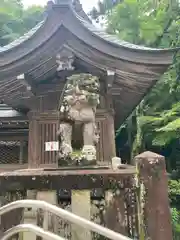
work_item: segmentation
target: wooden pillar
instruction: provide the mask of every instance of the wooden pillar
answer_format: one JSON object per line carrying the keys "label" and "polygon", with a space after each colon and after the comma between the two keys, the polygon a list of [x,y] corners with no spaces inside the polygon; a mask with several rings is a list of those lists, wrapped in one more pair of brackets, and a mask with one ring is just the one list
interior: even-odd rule
{"label": "wooden pillar", "polygon": [[[77,215],[87,219],[90,220],[91,220],[91,200],[90,191],[88,190],[79,191],[77,190],[73,190],[72,193],[71,200],[72,208],[72,212]],[[91,232],[88,230],[84,228],[74,224],[72,226],[72,240],[91,240]]]}
{"label": "wooden pillar", "polygon": [[168,179],[166,171],[165,160],[163,156],[150,152],[145,152],[135,157],[135,161],[137,165],[139,172],[140,181],[143,185],[145,190],[144,197],[144,221],[143,225],[145,225],[145,233],[147,233],[146,239],[159,240],[172,240],[172,233],[171,218],[169,201],[168,194]]}
{"label": "wooden pillar", "polygon": [[108,118],[108,124],[109,138],[109,142],[111,149],[111,158],[116,157],[116,152],[115,137],[115,132],[114,123],[114,119],[113,115],[110,115]]}
{"label": "wooden pillar", "polygon": [[[2,223],[2,216],[0,216],[0,239],[2,235],[3,234]],[[3,202],[4,198],[3,196],[0,196],[0,207],[4,206],[3,205],[4,200]]]}
{"label": "wooden pillar", "polygon": [[29,120],[29,135],[28,156],[28,162],[29,168],[56,168],[58,167],[58,163],[56,153],[59,149],[53,150],[55,151],[47,150],[46,147],[46,143],[58,142],[57,140],[58,116],[57,111],[53,111],[39,112],[33,111],[28,114]]}
{"label": "wooden pillar", "polygon": [[21,140],[20,143],[20,147],[19,160],[19,164],[23,164],[23,159],[24,161],[23,157],[24,159],[24,141]]}
{"label": "wooden pillar", "polygon": [[39,152],[39,146],[40,142],[39,133],[38,122],[37,120],[30,117],[29,120],[29,133],[28,150],[28,167],[31,168],[36,168],[40,165]]}

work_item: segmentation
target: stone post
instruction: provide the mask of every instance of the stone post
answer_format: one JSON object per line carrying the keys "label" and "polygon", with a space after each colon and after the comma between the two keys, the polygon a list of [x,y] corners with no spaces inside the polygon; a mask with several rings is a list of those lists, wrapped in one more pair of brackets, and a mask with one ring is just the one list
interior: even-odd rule
{"label": "stone post", "polygon": [[[43,223],[43,229],[47,231],[53,232],[53,233],[57,234],[57,229],[58,225],[57,220],[58,219],[57,216],[54,215],[47,211],[44,212]],[[57,197],[57,193],[58,192],[50,190],[52,191],[38,191],[37,194],[37,200],[45,201],[53,205],[58,205]]]}
{"label": "stone post", "polygon": [[172,240],[172,230],[170,208],[168,194],[168,179],[166,171],[165,161],[164,157],[155,153],[151,152],[145,152],[135,157],[135,161],[139,172],[140,182],[144,188],[144,202],[143,213],[144,217],[143,224],[145,234],[147,239],[152,240]]}
{"label": "stone post", "polygon": [[105,196],[106,206],[105,204],[106,209],[105,214],[105,221],[106,227],[112,230],[122,234],[126,236],[128,235],[125,222],[125,212],[124,199],[123,192],[115,195],[109,190],[110,191],[106,191]]}
{"label": "stone post", "polygon": [[[72,206],[72,212],[77,215],[87,219],[90,220],[91,220],[91,202],[90,191],[88,190],[79,191],[77,190],[72,190],[71,202]],[[74,224],[72,224],[72,240],[91,240],[91,232],[88,230],[84,228]]]}
{"label": "stone post", "polygon": [[[23,217],[24,221],[23,222],[27,224],[30,224],[37,225],[37,211],[34,209],[24,209],[24,219]],[[36,234],[35,234],[31,232],[23,232],[23,234],[20,234],[20,239],[27,240],[36,240]],[[27,199],[30,199],[35,200],[36,198],[36,190],[28,190],[27,193]]]}

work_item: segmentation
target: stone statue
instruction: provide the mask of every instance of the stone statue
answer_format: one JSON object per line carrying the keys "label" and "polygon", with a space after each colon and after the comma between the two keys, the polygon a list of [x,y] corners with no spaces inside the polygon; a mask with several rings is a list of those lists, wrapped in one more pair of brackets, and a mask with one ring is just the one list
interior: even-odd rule
{"label": "stone statue", "polygon": [[60,138],[60,149],[59,158],[65,158],[70,157],[73,152],[72,145],[72,134],[73,126],[75,127],[79,124],[83,124],[83,145],[80,158],[85,160],[91,162],[96,160],[96,147],[95,147],[99,137],[97,129],[95,122],[95,118],[96,108],[99,103],[99,94],[100,86],[99,79],[95,76],[90,75],[92,74],[75,74],[67,79],[67,84],[64,95],[63,100],[60,111],[61,111],[61,120],[59,128],[58,135]]}

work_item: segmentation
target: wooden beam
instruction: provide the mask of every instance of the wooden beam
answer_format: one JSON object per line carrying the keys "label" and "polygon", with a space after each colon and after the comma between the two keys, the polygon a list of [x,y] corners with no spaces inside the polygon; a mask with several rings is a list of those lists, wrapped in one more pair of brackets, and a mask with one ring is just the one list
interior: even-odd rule
{"label": "wooden beam", "polygon": [[33,79],[29,78],[31,77],[26,74],[22,74],[18,76],[17,77],[17,78],[21,84],[25,87],[25,92],[24,90],[23,95],[28,96],[26,97],[31,97],[36,95],[36,90],[35,92],[36,86],[34,83]]}
{"label": "wooden beam", "polygon": [[106,87],[107,93],[111,93],[112,88],[115,78],[115,72],[111,70],[107,70],[106,85]]}
{"label": "wooden beam", "polygon": [[25,79],[25,75],[24,74],[20,74],[22,75],[17,76],[17,79],[25,86],[26,86],[27,91],[31,91],[31,87]]}

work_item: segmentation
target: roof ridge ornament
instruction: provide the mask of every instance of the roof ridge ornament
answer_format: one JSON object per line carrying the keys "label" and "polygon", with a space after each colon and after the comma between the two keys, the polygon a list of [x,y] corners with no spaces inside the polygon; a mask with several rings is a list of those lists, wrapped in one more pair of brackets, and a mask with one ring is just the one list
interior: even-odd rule
{"label": "roof ridge ornament", "polygon": [[72,0],[54,0],[54,3],[57,5],[72,5]]}
{"label": "roof ridge ornament", "polygon": [[72,65],[74,61],[75,56],[74,55],[70,50],[65,47],[63,47],[56,56],[56,62],[58,66],[57,68],[57,72],[59,72],[63,70],[73,71],[75,69],[73,65]]}
{"label": "roof ridge ornament", "polygon": [[76,11],[82,11],[83,9],[82,5],[79,0],[73,0],[72,3]]}

